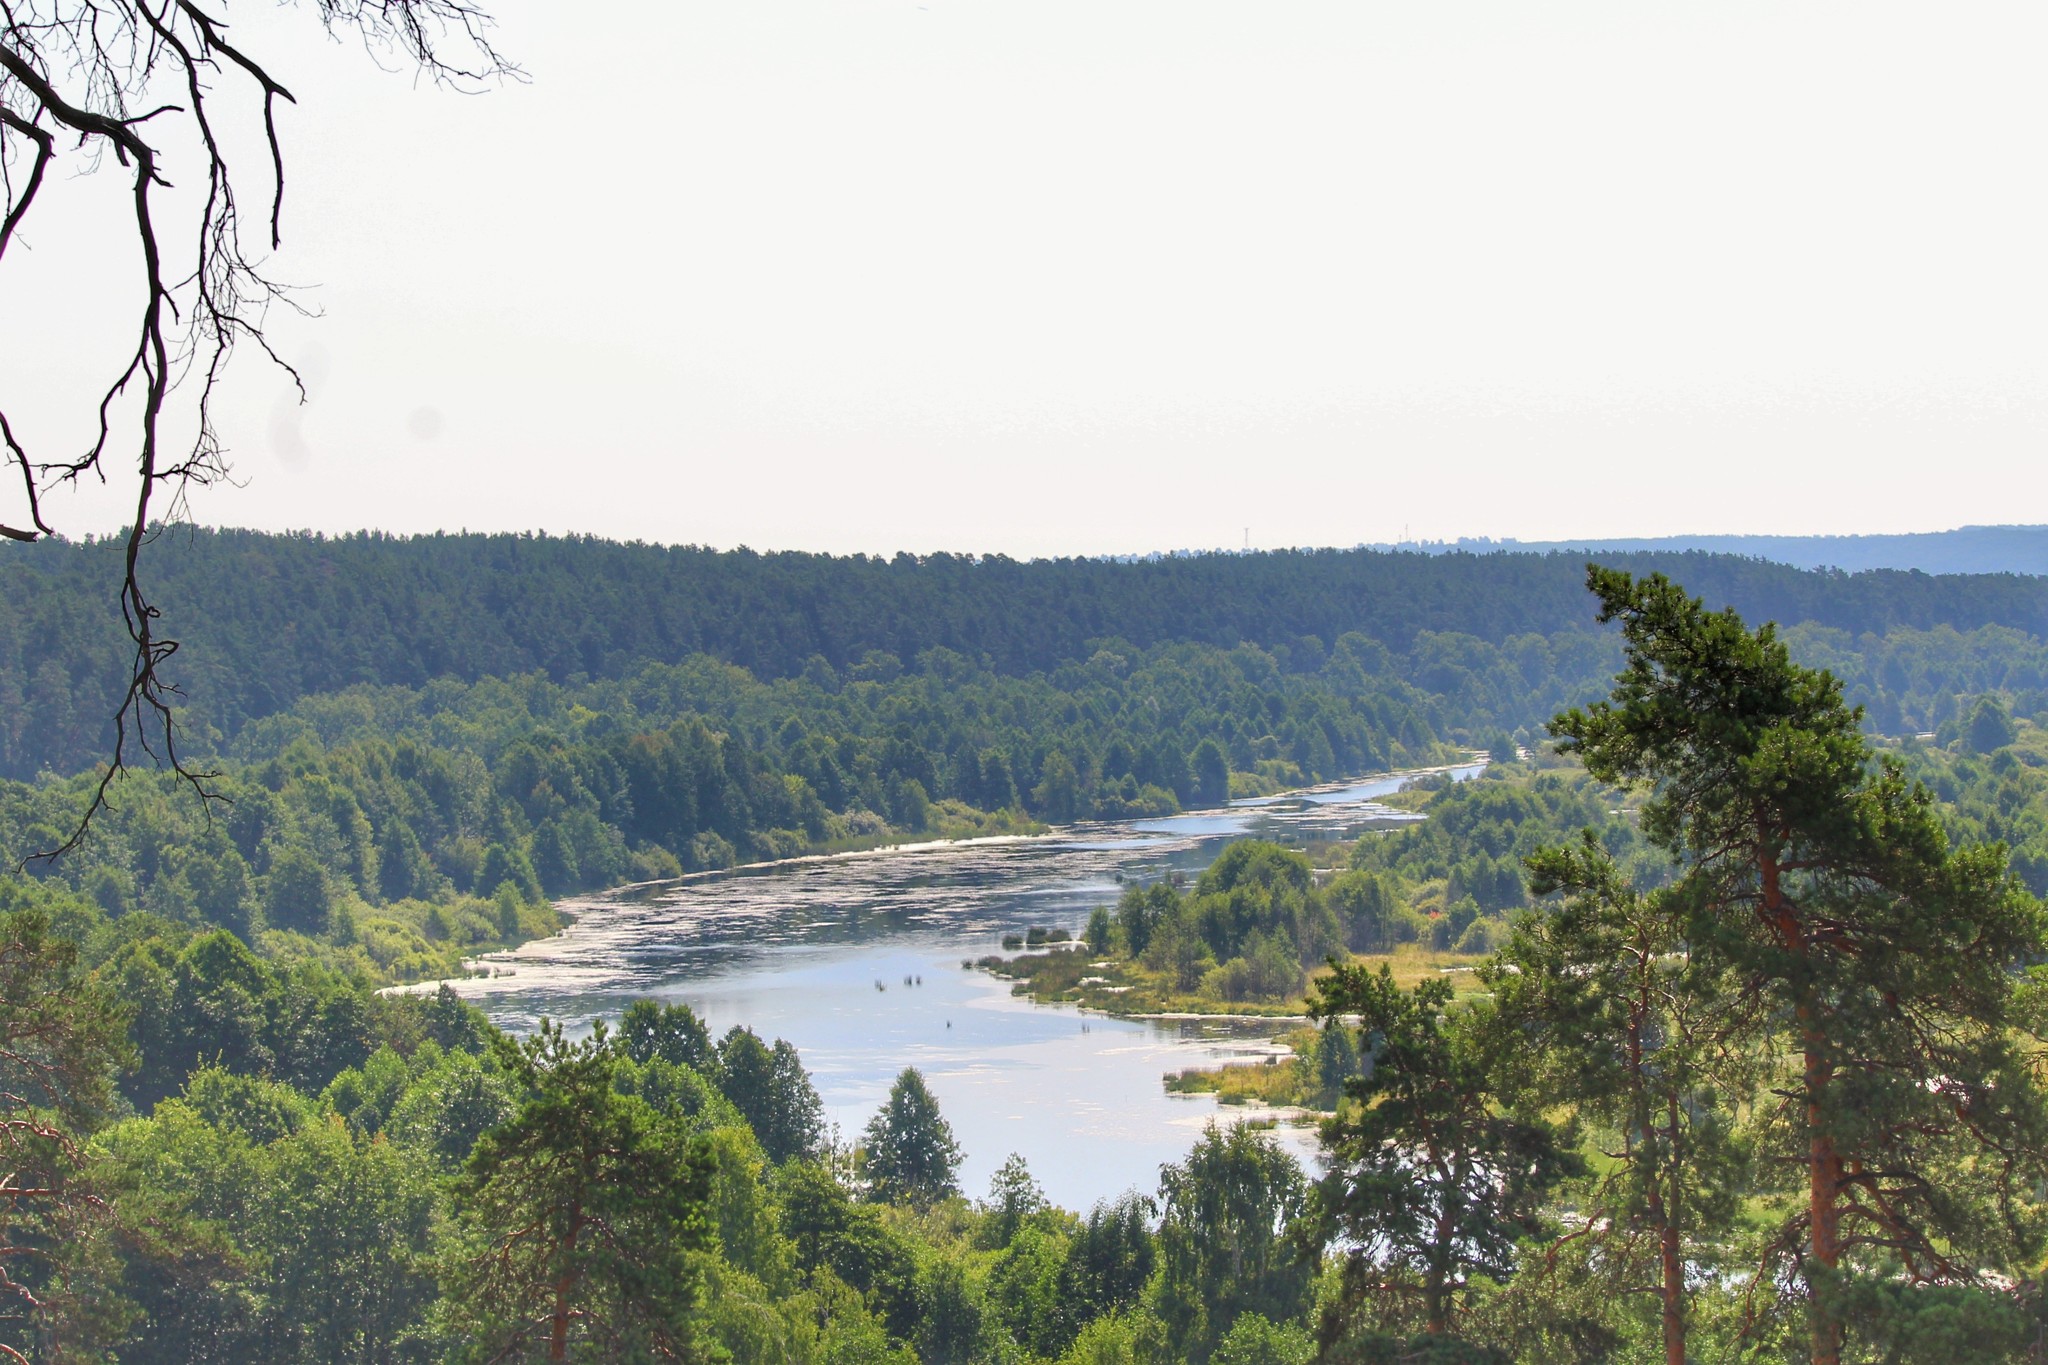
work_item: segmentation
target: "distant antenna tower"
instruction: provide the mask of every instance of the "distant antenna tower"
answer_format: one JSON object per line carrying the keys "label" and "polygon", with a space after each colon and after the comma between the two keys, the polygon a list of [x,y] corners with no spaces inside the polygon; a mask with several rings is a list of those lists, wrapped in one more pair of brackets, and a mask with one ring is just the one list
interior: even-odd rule
{"label": "distant antenna tower", "polygon": [[1249,544],[1249,529],[1247,526],[1244,531],[1244,549],[1248,554]]}

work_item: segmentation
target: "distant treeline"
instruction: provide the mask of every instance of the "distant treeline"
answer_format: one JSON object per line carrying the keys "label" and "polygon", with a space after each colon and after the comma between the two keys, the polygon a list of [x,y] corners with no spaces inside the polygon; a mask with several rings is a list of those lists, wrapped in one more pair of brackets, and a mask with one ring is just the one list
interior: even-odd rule
{"label": "distant treeline", "polygon": [[[1339,638],[1357,633],[1403,655],[1434,633],[1455,633],[1495,647],[1524,637],[1593,632],[1580,555],[1440,555],[1323,550],[1201,555],[1132,562],[1085,559],[1030,561],[942,554],[894,559],[664,547],[537,535],[323,536],[169,529],[151,545],[144,569],[181,649],[171,669],[187,690],[193,721],[225,738],[305,697],[361,684],[405,685],[540,673],[559,683],[622,678],[649,664],[708,654],[766,679],[843,677],[910,668],[929,649],[947,649],[1005,676],[1026,676],[1087,659],[1108,639],[1143,651],[1166,643],[1253,644],[1272,652],[1284,673],[1318,671]],[[113,542],[0,546],[0,776],[79,771],[105,753],[112,690],[123,676],[125,645],[114,600],[121,548]],[[1617,567],[1670,572],[1715,605],[1732,604],[1750,618],[1814,624],[1857,638],[1900,630],[2007,628],[2048,635],[2048,580],[2006,575],[1937,578],[1911,572],[1813,573],[1751,559],[1699,554],[1611,556]]]}

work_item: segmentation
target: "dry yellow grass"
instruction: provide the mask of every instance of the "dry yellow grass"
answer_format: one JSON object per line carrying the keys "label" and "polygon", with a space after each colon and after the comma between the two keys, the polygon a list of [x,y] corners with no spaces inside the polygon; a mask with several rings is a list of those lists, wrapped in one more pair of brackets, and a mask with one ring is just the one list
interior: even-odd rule
{"label": "dry yellow grass", "polygon": [[1350,963],[1376,971],[1382,964],[1390,967],[1396,984],[1404,989],[1411,989],[1424,980],[1442,978],[1450,980],[1459,996],[1479,993],[1483,988],[1474,969],[1487,959],[1481,956],[1429,949],[1417,944],[1403,944],[1390,954],[1372,954],[1354,955]]}

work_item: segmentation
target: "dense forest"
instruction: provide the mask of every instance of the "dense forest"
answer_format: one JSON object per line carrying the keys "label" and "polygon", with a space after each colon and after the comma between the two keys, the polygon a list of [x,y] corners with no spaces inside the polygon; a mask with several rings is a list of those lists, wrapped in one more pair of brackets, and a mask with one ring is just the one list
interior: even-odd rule
{"label": "dense forest", "polygon": [[[1243,1365],[1649,1361],[2018,1362],[2033,1357],[2046,1316],[2037,1271],[2048,1242],[2048,1035],[2037,1000],[2048,918],[2007,846],[2036,847],[2048,812],[2048,733],[1982,697],[1930,741],[1872,742],[1835,677],[1795,664],[1775,633],[1705,609],[1663,581],[1603,573],[1594,582],[1621,628],[1622,672],[1606,698],[1562,711],[1534,755],[1413,794],[1424,821],[1359,837],[1330,865],[1267,843],[1236,843],[1194,883],[1135,887],[1093,919],[1080,960],[1125,953],[1224,999],[1306,991],[1316,1028],[1293,1067],[1324,1118],[1321,1172],[1306,1171],[1254,1125],[1211,1130],[1158,1181],[1080,1214],[1049,1206],[1019,1159],[972,1199],[956,1185],[961,1152],[921,1075],[908,1069],[859,1134],[831,1133],[796,1050],[740,1027],[715,1040],[688,1008],[640,1001],[587,1037],[506,1037],[450,992],[382,994],[351,964],[239,936],[179,907],[102,903],[141,836],[75,888],[63,876],[0,883],[0,1122],[15,1168],[1,1219],[0,1343],[28,1360],[973,1362]],[[1366,956],[1421,937],[1468,953],[1476,974],[1402,981]],[[250,771],[409,742],[291,732]],[[284,823],[321,810],[312,768],[271,810]],[[476,735],[440,750],[487,765],[520,748]],[[260,836],[287,850],[330,836],[279,826]]]}
{"label": "dense forest", "polygon": [[[190,629],[179,653],[185,745],[214,772],[210,808],[148,773],[118,784],[91,840],[73,856],[27,869],[86,893],[112,914],[140,908],[187,925],[226,927],[271,957],[311,958],[387,980],[446,975],[473,951],[551,929],[550,899],[627,882],[903,837],[1024,830],[1040,823],[1163,812],[1481,749],[1505,757],[1561,708],[1598,695],[1621,662],[1619,639],[1590,620],[1569,557],[1305,553],[1114,562],[768,556],[525,537],[293,537],[166,531],[151,560]],[[1756,561],[1694,556],[1682,561],[1719,594],[1784,615],[1794,656],[1839,675],[1873,734],[1954,733],[1982,699],[2021,719],[2048,712],[2048,646],[2027,630],[2042,590],[2033,579],[1803,574]],[[92,700],[119,677],[119,629],[99,602],[105,545],[0,546],[0,775],[0,847],[10,864],[62,843],[90,795],[93,765],[107,753],[106,709]],[[2014,839],[2025,866],[2048,868],[2048,848]]]}
{"label": "dense forest", "polygon": [[[80,850],[31,871],[86,893],[112,914],[138,908],[187,925],[226,927],[272,956],[318,956],[393,980],[453,974],[465,952],[552,928],[551,897],[890,838],[1016,830],[1030,823],[1153,813],[1443,756],[1424,695],[1391,680],[1377,683],[1345,648],[1319,674],[1286,676],[1264,652],[1185,645],[1126,655],[1105,649],[1048,677],[1004,678],[931,650],[918,673],[762,684],[740,670],[699,658],[677,666],[651,665],[619,682],[566,687],[537,678],[353,691],[308,699],[243,731],[209,783],[221,802],[205,806],[168,777],[141,773],[120,784]],[[0,786],[0,847],[28,852],[60,844],[89,796],[91,775]]]}
{"label": "dense forest", "polygon": [[[2036,580],[1801,573],[1750,560],[1682,557],[1692,587],[1789,624],[1759,633],[1610,574],[1601,625],[1573,557],[1306,553],[1117,562],[764,556],[529,538],[321,538],[170,532],[154,557],[184,634],[185,729],[218,802],[154,772],[130,774],[77,851],[0,878],[0,1124],[18,1173],[0,1204],[0,1341],[36,1360],[590,1360],[1195,1362],[2020,1359],[2040,1314],[2033,979],[2048,861],[2047,654]],[[450,994],[378,994],[382,984],[450,975],[477,950],[554,931],[562,896],[797,853],[1191,808],[1478,749],[1495,761],[1480,781],[1426,783],[1401,799],[1425,818],[1316,855],[1241,843],[1193,882],[1135,886],[1094,918],[1078,951],[1035,955],[1061,991],[1095,969],[1206,1009],[1312,1009],[1321,1022],[1257,1092],[1326,1111],[1329,1174],[1319,1182],[1253,1129],[1212,1133],[1150,1189],[1080,1214],[1047,1207],[1019,1162],[973,1200],[952,1185],[959,1151],[914,1071],[864,1133],[831,1137],[795,1050],[741,1029],[714,1041],[686,1011],[640,1005],[595,1038],[506,1038]],[[100,602],[107,546],[6,547],[0,566],[0,848],[10,865],[63,841],[92,791],[121,639]],[[1374,977],[1354,954],[1457,953],[1476,973]],[[1675,721],[1660,686],[1702,656],[1679,712],[1729,708],[1707,732]],[[1736,797],[1769,847],[1728,838]]]}
{"label": "dense forest", "polygon": [[907,1070],[855,1144],[835,1145],[795,1049],[737,1028],[714,1040],[687,1007],[640,1002],[581,1042],[548,1028],[522,1042],[506,1038],[450,993],[383,996],[311,964],[272,966],[225,932],[196,933],[140,913],[112,919],[73,895],[15,889],[0,916],[7,1055],[33,1065],[32,1090],[6,1098],[16,1164],[37,1179],[15,1185],[0,1232],[11,1272],[0,1288],[0,1345],[33,1361],[294,1362],[734,1360],[762,1365],[1193,1358],[1240,1364],[1306,1357],[1316,1273],[1289,1240],[1308,1187],[1300,1168],[1252,1129],[1210,1133],[1149,1192],[1131,1191],[1080,1216],[1049,1206],[1019,1159],[1006,1164],[983,1199],[964,1200],[954,1178],[961,1155],[919,1074]]}
{"label": "dense forest", "polygon": [[[1102,640],[1143,651],[1171,643],[1261,647],[1288,673],[1315,672],[1341,637],[1360,634],[1402,658],[1420,649],[1457,669],[1480,647],[1516,655],[1533,635],[1552,653],[1573,649],[1557,635],[1590,636],[1579,555],[1428,555],[1357,550],[1195,555],[1134,562],[1087,559],[1031,561],[943,554],[889,559],[668,547],[537,536],[321,537],[167,528],[151,543],[146,564],[167,631],[183,643],[168,672],[184,688],[195,733],[225,740],[301,698],[363,684],[404,686],[539,673],[558,684],[608,680],[701,654],[744,668],[762,681],[914,667],[927,650],[946,649],[1002,676],[1042,674],[1091,657]],[[112,593],[120,577],[119,542],[0,544],[0,777],[76,772],[102,755],[126,647]],[[1933,577],[1913,572],[1813,573],[1759,560],[1696,553],[1615,557],[1618,567],[1669,572],[1711,601],[1759,618],[1844,632],[1871,686],[1905,705],[1912,677],[1887,674],[1893,651],[1867,642],[1903,630],[2048,634],[2048,580],[2007,575]],[[2001,655],[2022,654],[2031,678],[1993,686],[2040,690],[2041,652],[1979,643]],[[1605,682],[1605,658],[1559,671],[1567,686]],[[1542,702],[1510,717],[1514,725],[1541,724]]]}
{"label": "dense forest", "polygon": [[[559,684],[537,675],[409,688],[367,685],[300,700],[221,744],[211,808],[158,774],[123,781],[80,851],[28,870],[85,892],[111,913],[138,907],[186,924],[226,927],[273,955],[316,956],[397,980],[446,975],[474,950],[551,929],[550,899],[625,883],[903,837],[1014,831],[1039,823],[1162,813],[1384,768],[1446,760],[1472,745],[1508,759],[1537,717],[1592,694],[1620,662],[1613,637],[1564,633],[1488,645],[1471,637],[1428,635],[1400,656],[1362,635],[1340,637],[1312,671],[1287,671],[1278,655],[1252,647],[1103,645],[1050,673],[1008,677],[944,649],[927,650],[908,671],[888,661],[767,682],[704,656],[642,667],[620,679]],[[1895,631],[1860,652],[1846,636],[1809,626],[1787,632],[1794,649],[1852,679],[1878,675],[1849,688],[1869,709],[1954,739],[1976,708],[2039,713],[2047,657],[2031,639],[1993,626],[1974,633]],[[13,860],[63,842],[89,795],[93,777],[0,783],[0,844]],[[1459,872],[1447,903],[1461,943],[1474,911],[1509,909],[1514,860],[1546,824],[1521,807],[1482,818],[1524,832]],[[2007,838],[2030,881],[2048,880],[2048,839],[2028,828]],[[1463,818],[1457,798],[1411,838],[1426,847]],[[1320,961],[1316,944],[1303,940],[1302,962]],[[1430,894],[1409,874],[1409,900]]]}

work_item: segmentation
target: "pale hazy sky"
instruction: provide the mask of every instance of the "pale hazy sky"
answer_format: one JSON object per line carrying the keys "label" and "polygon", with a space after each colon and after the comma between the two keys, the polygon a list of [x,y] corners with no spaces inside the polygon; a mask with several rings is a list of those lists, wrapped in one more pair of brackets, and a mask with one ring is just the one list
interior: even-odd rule
{"label": "pale hazy sky", "polygon": [[[276,329],[314,389],[303,410],[253,353],[242,357],[223,423],[243,485],[199,497],[198,520],[273,528],[524,529],[766,548],[1101,553],[1250,543],[1268,546],[1434,537],[1926,530],[1973,522],[2047,522],[2048,254],[2048,6],[2021,4],[1320,3],[1079,0],[742,0],[584,5],[496,0],[500,42],[533,79],[469,97],[418,85],[320,37],[305,13],[230,8],[245,46],[263,50],[302,103],[283,118],[292,179],[276,273],[306,284],[322,318]],[[79,444],[55,402],[111,360],[135,267],[87,216],[117,185],[67,180],[61,209],[0,279],[0,385],[55,450]],[[53,505],[71,534],[118,525],[126,496]]]}

